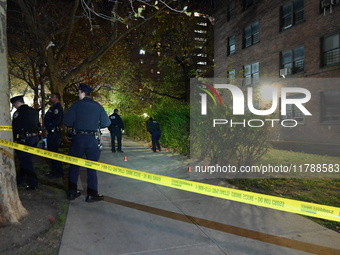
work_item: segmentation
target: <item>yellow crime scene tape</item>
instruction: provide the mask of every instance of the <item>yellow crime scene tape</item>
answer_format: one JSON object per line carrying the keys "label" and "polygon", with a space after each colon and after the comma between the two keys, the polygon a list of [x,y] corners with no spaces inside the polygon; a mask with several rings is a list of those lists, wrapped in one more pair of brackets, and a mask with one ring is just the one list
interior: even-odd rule
{"label": "yellow crime scene tape", "polygon": [[0,126],[0,130],[7,131],[12,131],[12,126]]}
{"label": "yellow crime scene tape", "polygon": [[295,200],[261,194],[229,188],[180,179],[166,176],[159,175],[131,169],[116,166],[66,155],[52,152],[39,148],[27,146],[20,144],[3,140],[0,139],[0,145],[44,157],[83,167],[89,168],[108,173],[156,184],[182,190],[210,196],[259,206],[308,216],[340,222],[340,208]]}

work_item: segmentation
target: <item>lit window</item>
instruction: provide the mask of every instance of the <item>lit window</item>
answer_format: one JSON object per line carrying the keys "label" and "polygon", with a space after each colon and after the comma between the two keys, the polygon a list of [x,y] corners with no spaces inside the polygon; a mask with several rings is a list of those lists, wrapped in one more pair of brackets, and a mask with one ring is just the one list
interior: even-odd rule
{"label": "lit window", "polygon": [[203,53],[199,53],[195,56],[199,57],[203,57],[203,58],[207,57],[207,54]]}
{"label": "lit window", "polygon": [[204,15],[204,14],[196,12],[194,12],[194,16],[197,17],[203,17]]}
{"label": "lit window", "polygon": [[235,36],[232,36],[228,38],[228,53],[226,54],[230,55],[234,53],[235,53],[236,49],[235,38]]}
{"label": "lit window", "polygon": [[194,40],[202,42],[206,42],[207,40],[208,39],[197,37],[195,37]]}
{"label": "lit window", "polygon": [[194,32],[202,34],[206,34],[208,32],[205,30],[194,30]]}
{"label": "lit window", "polygon": [[236,74],[236,70],[234,69],[230,70],[227,72],[227,74],[228,80],[231,81],[235,80]]}

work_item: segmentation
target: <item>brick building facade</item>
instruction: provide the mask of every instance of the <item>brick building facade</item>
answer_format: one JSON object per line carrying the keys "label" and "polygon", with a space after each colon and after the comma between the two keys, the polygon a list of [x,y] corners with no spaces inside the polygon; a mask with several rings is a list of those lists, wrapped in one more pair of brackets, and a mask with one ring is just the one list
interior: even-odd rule
{"label": "brick building facade", "polygon": [[311,99],[304,105],[312,112],[312,116],[303,116],[297,107],[292,106],[287,109],[287,118],[295,120],[298,125],[292,128],[280,127],[274,131],[271,138],[278,144],[287,148],[334,155],[340,155],[340,19],[340,0],[335,0],[227,0],[220,1],[215,13],[215,78],[244,78],[243,86],[259,86],[262,78],[278,79],[285,82],[292,81],[296,78],[304,79],[304,87],[311,92]]}

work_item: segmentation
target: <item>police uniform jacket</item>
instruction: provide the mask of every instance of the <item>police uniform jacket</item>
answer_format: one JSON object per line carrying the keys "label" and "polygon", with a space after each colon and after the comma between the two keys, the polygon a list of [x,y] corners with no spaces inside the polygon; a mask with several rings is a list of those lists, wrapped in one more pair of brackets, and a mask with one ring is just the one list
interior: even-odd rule
{"label": "police uniform jacket", "polygon": [[60,103],[59,102],[54,105],[51,106],[47,112],[44,119],[44,123],[45,127],[49,133],[53,131],[57,131],[57,129],[62,123],[62,121],[64,113],[63,109]]}
{"label": "police uniform jacket", "polygon": [[108,128],[110,131],[113,130],[114,127],[118,127],[120,129],[124,129],[124,124],[120,116],[116,113],[115,113],[111,115],[110,114],[109,118],[111,122],[110,126]]}
{"label": "police uniform jacket", "polygon": [[17,109],[13,115],[12,123],[13,135],[13,136],[15,140],[19,140],[21,138],[25,138],[24,134],[25,135],[30,134],[37,134],[40,130],[39,116],[39,112],[33,108],[28,106],[29,105],[23,104],[25,105],[22,105]]}
{"label": "police uniform jacket", "polygon": [[148,133],[149,131],[152,135],[152,133],[157,131],[161,131],[160,127],[158,122],[154,120],[150,121],[149,120],[147,127]]}
{"label": "police uniform jacket", "polygon": [[71,106],[69,110],[65,113],[63,121],[65,125],[69,127],[73,127],[77,131],[96,131],[100,128],[104,128],[110,126],[110,120],[107,114],[102,106],[89,97],[85,97],[77,102]]}

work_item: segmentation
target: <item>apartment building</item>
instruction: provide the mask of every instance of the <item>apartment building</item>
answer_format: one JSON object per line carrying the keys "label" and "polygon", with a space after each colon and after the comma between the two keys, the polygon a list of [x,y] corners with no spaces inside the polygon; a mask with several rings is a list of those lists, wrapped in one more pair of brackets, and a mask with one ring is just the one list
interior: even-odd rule
{"label": "apartment building", "polygon": [[[144,70],[148,77],[156,81],[160,82],[163,76],[163,71],[159,64],[164,56],[176,58],[179,65],[181,60],[189,59],[190,64],[200,76],[212,76],[213,70],[212,66],[213,54],[213,34],[212,23],[209,16],[205,12],[211,12],[213,5],[213,1],[211,0],[207,3],[203,0],[196,3],[192,3],[187,1],[181,1],[177,2],[179,11],[185,6],[189,4],[188,12],[190,12],[192,18],[185,19],[179,17],[181,14],[175,12],[171,13],[164,12],[164,17],[169,16],[169,24],[162,24],[166,18],[160,20],[155,18],[152,22],[154,31],[158,26],[163,32],[167,30],[167,25],[169,30],[169,35],[176,35],[178,38],[171,38],[165,33],[164,38],[161,38],[157,44],[152,47],[148,44],[148,36],[152,36],[153,31],[149,31],[151,26],[147,26],[141,29],[149,30],[146,37],[141,40],[135,39],[136,37],[132,35],[129,39],[133,48],[130,49],[131,54],[131,58],[134,63],[139,63],[140,68]],[[172,24],[174,18],[179,23],[177,27]],[[143,8],[147,11],[147,6],[143,4]],[[173,32],[177,30],[177,35]],[[187,52],[182,49],[188,49]],[[140,31],[135,32],[140,34]],[[179,54],[176,57],[175,53]],[[184,33],[182,36],[180,32]]]}
{"label": "apartment building", "polygon": [[[297,125],[293,127],[279,127],[274,130],[271,138],[278,147],[340,156],[340,0],[226,0],[219,3],[214,16],[215,20],[215,78],[244,78],[243,86],[259,87],[263,78],[275,79],[285,83],[293,83],[297,78],[304,81],[304,87],[311,92],[311,99],[304,105],[311,112],[313,116],[305,116],[296,105],[287,105],[287,111],[286,116],[276,116],[280,119],[287,118],[294,120]],[[289,95],[293,98],[302,95]]]}

